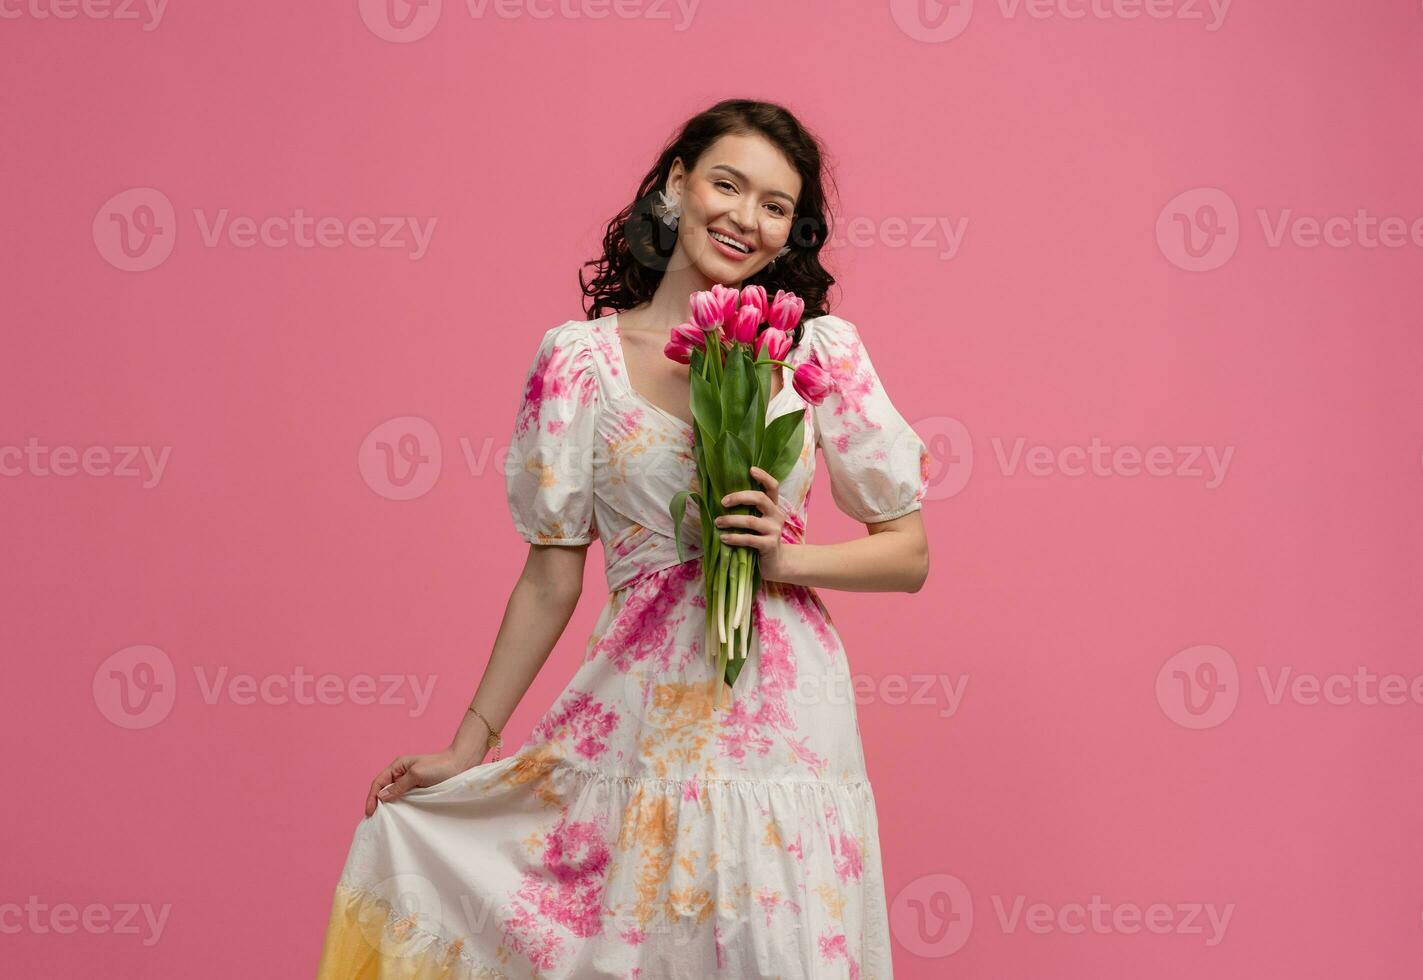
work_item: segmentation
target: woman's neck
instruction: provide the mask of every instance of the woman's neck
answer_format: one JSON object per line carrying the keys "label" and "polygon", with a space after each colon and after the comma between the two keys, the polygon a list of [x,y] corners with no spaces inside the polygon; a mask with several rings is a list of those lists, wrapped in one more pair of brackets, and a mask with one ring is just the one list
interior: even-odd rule
{"label": "woman's neck", "polygon": [[[708,290],[714,284],[690,265],[679,270],[666,272],[649,301],[634,307],[620,318],[631,329],[668,333],[678,325],[688,321],[690,314],[690,297],[694,292]],[[729,288],[739,288],[739,284],[734,284]]]}

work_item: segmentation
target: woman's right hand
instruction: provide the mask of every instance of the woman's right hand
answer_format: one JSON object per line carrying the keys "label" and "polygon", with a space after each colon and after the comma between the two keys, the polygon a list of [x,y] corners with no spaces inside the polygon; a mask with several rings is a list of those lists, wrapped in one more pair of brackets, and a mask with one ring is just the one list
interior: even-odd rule
{"label": "woman's right hand", "polygon": [[365,805],[365,816],[369,817],[374,813],[378,803],[390,802],[401,797],[411,788],[434,785],[477,765],[479,760],[459,756],[449,749],[440,752],[423,755],[405,755],[397,758],[375,778],[371,785]]}

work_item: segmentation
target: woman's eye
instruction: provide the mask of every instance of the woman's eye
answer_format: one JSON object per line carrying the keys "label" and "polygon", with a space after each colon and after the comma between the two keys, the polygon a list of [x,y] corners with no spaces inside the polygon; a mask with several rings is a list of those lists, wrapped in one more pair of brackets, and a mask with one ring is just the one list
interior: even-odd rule
{"label": "woman's eye", "polygon": [[720,180],[715,183],[715,186],[721,187],[725,187],[734,190],[735,186],[728,181],[724,180]]}
{"label": "woman's eye", "polygon": [[775,212],[778,216],[784,216],[784,209],[779,206],[774,204],[770,207],[774,208]]}

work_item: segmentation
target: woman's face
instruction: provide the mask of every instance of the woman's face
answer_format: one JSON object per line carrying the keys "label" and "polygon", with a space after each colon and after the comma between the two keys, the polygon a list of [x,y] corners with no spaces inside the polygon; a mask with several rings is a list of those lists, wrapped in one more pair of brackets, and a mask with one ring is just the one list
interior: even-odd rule
{"label": "woman's face", "polygon": [[668,180],[668,194],[682,203],[677,241],[693,265],[710,281],[730,285],[747,279],[766,266],[788,241],[801,184],[800,175],[777,147],[762,135],[727,134],[719,138],[702,154],[694,170],[687,172],[680,158],[673,163]]}

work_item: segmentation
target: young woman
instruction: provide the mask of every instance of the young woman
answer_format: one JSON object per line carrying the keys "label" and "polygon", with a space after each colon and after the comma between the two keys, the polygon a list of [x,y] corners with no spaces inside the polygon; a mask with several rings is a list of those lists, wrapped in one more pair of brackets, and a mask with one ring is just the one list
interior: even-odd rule
{"label": "young woman", "polygon": [[[724,101],[690,120],[644,179],[636,200],[608,225],[604,254],[583,286],[594,318],[555,325],[540,340],[515,422],[506,489],[515,527],[531,545],[481,682],[448,749],[397,758],[374,779],[334,900],[320,970],[320,978],[608,977],[653,979],[696,976],[889,979],[893,969],[874,798],[867,776],[845,651],[816,589],[917,592],[928,573],[928,552],[920,511],[928,477],[926,447],[888,399],[855,326],[823,309],[831,278],[817,258],[828,233],[819,145],[789,112],[773,103]],[[783,482],[753,467],[760,490],[735,493],[726,502],[753,504],[760,514],[722,518],[723,541],[757,549],[765,585],[754,601],[755,639],[727,709],[716,710],[707,658],[698,508],[674,529],[667,503],[695,481],[688,368],[663,354],[672,327],[687,320],[690,294],[717,284],[793,290],[807,305],[787,363],[818,362],[836,386],[818,406],[804,400],[782,368],[767,413],[807,412],[805,449]],[[609,592],[578,672],[517,753],[501,759],[498,735],[558,639],[580,596],[587,545],[601,539]],[[820,446],[837,506],[867,526],[865,537],[826,546],[803,543],[816,446]],[[680,533],[692,559],[679,563],[674,535]]]}

